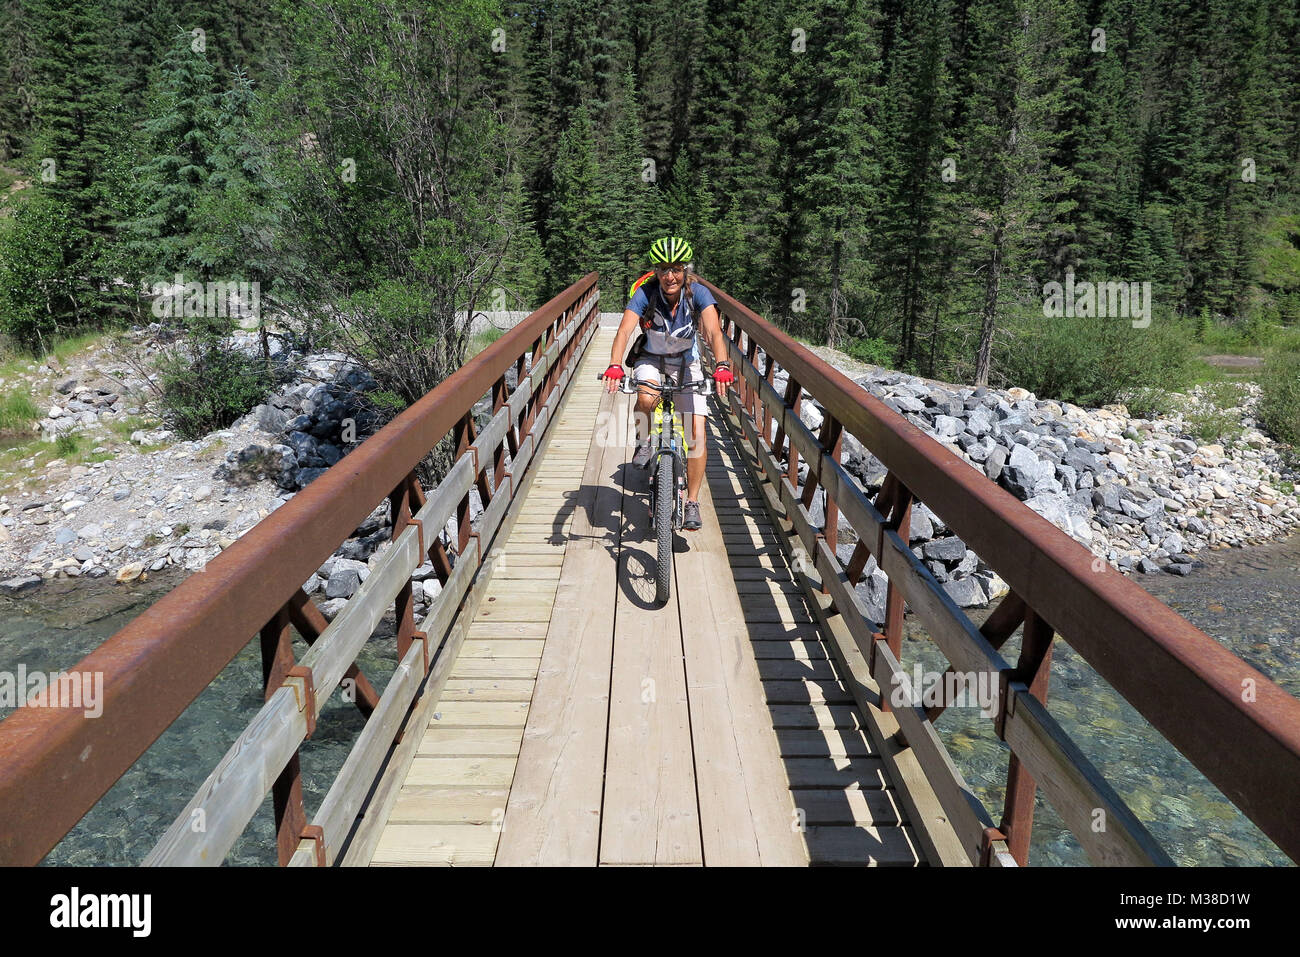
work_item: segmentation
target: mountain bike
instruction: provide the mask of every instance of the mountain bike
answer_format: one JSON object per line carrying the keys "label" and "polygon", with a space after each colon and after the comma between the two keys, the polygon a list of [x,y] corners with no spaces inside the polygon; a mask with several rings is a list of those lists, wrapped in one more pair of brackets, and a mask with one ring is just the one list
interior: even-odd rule
{"label": "mountain bike", "polygon": [[[646,380],[630,381],[630,375],[620,380],[620,391],[635,395],[640,388],[652,389],[661,396],[654,408],[649,434],[652,452],[649,462],[650,523],[657,540],[656,602],[665,603],[670,595],[671,563],[673,532],[681,530],[684,517],[687,443],[684,426],[675,412],[673,395],[690,392],[707,395],[711,382],[707,377],[684,385],[677,385],[676,377],[670,372],[664,371],[664,385]],[[596,377],[603,382],[603,374]]]}

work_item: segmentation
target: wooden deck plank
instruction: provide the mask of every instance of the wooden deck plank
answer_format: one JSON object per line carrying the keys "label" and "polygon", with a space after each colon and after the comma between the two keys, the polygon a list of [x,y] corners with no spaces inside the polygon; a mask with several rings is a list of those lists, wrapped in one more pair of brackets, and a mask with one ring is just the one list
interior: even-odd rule
{"label": "wooden deck plank", "polygon": [[763,640],[755,638],[750,625],[750,638],[755,656],[759,660],[775,660],[793,662],[813,662],[827,659],[828,652],[824,645],[815,638],[786,641],[777,639]]}
{"label": "wooden deck plank", "polygon": [[520,728],[475,728],[438,727],[426,729],[419,744],[417,754],[426,756],[443,755],[513,756],[517,753],[522,733]]}
{"label": "wooden deck plank", "polygon": [[[676,582],[680,603],[705,864],[799,866],[808,863],[807,847],[793,824],[795,811],[776,739],[772,732],[758,669],[743,621],[742,600],[728,576],[727,551],[711,511],[716,501],[733,501],[725,490],[715,497],[710,482],[703,483],[700,491],[703,525],[699,531],[687,534],[688,550],[675,554]],[[719,456],[722,434],[713,426],[708,428],[711,458]]]}
{"label": "wooden deck plank", "polygon": [[373,866],[397,865],[404,866],[428,866],[445,865],[468,866],[487,866],[492,863],[498,836],[497,832],[489,825],[438,825],[394,823],[384,829],[371,862]]}
{"label": "wooden deck plank", "polygon": [[461,656],[465,658],[541,658],[544,641],[521,638],[500,638],[492,640],[467,640],[462,643]]}
{"label": "wooden deck plank", "polygon": [[431,720],[430,727],[524,727],[528,710],[528,702],[470,702],[453,701],[440,703]]}
{"label": "wooden deck plank", "polygon": [[541,658],[533,657],[512,658],[506,657],[478,658],[469,659],[461,657],[457,660],[448,679],[477,678],[535,679]]}
{"label": "wooden deck plank", "polygon": [[858,731],[851,729],[793,729],[788,728],[775,731],[782,756],[793,757],[870,756],[874,753],[870,742]]}
{"label": "wooden deck plank", "polygon": [[548,626],[546,622],[475,622],[471,623],[466,640],[497,640],[511,638],[540,640],[546,637]]}
{"label": "wooden deck plank", "polygon": [[[567,550],[529,718],[505,815],[496,865],[594,866],[597,862],[609,702],[610,663],[613,652],[616,573],[621,525],[622,491],[616,481],[628,454],[625,447],[613,445],[593,448],[581,481],[582,497],[575,511],[572,546]],[[630,397],[605,393],[600,410],[613,414],[627,414]]]}
{"label": "wooden deck plank", "polygon": [[546,622],[550,620],[553,599],[547,594],[540,595],[511,595],[498,598],[494,603],[486,598],[475,620],[487,622],[503,621],[526,622]]}
{"label": "wooden deck plank", "polygon": [[557,569],[563,564],[563,552],[558,550],[553,554],[546,553],[540,554],[523,554],[512,550],[504,553],[503,568],[535,567]]}
{"label": "wooden deck plank", "polygon": [[828,865],[915,866],[921,862],[920,852],[910,827],[883,826],[878,827],[864,825],[853,827],[816,826],[808,828],[805,835],[814,865]]}
{"label": "wooden deck plank", "polygon": [[421,786],[412,786],[403,789],[388,820],[395,823],[438,825],[465,824],[489,824],[499,820],[505,806],[508,792],[505,788],[480,788]]}
{"label": "wooden deck plank", "polygon": [[764,680],[763,686],[767,701],[772,704],[835,703],[852,703],[855,699],[837,679],[823,680],[798,679],[794,680]]}
{"label": "wooden deck plank", "polygon": [[510,563],[507,558],[502,565],[494,571],[494,580],[499,579],[503,581],[533,580],[558,582],[560,575],[560,565],[520,565]]}
{"label": "wooden deck plank", "polygon": [[807,729],[853,729],[862,727],[862,720],[853,706],[837,705],[777,705],[769,706],[774,728]]}
{"label": "wooden deck plank", "polygon": [[654,604],[654,543],[648,539],[643,470],[624,473],[633,485],[625,491],[625,519],[620,550],[615,642],[610,690],[610,710],[600,848],[601,863],[646,864],[701,864],[703,858],[678,603],[679,589],[674,589],[666,607]]}
{"label": "wooden deck plank", "polygon": [[896,826],[906,823],[906,818],[892,790],[838,789],[800,789],[793,791],[796,807],[803,811],[803,820],[806,825],[849,825],[862,824],[880,826]]}
{"label": "wooden deck plank", "polygon": [[758,660],[758,669],[761,678],[765,680],[823,680],[838,681],[838,676],[830,660],[824,657],[802,659],[766,657]]}
{"label": "wooden deck plank", "polygon": [[501,677],[458,677],[454,676],[449,678],[443,693],[443,701],[531,701],[534,684],[532,679]]}
{"label": "wooden deck plank", "polygon": [[515,756],[429,756],[417,754],[406,780],[406,786],[430,786],[443,787],[462,786],[503,788],[509,786],[516,760]]}

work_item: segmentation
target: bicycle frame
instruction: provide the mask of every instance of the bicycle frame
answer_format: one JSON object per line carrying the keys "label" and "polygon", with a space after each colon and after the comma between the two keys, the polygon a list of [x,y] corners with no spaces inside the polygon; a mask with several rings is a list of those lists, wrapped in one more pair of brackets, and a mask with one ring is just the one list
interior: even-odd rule
{"label": "bicycle frame", "polygon": [[673,530],[680,530],[684,520],[684,500],[683,491],[686,473],[685,453],[687,443],[684,425],[677,415],[670,391],[665,391],[653,410],[653,420],[649,435],[654,448],[649,466],[651,498],[651,514],[653,523],[654,511],[653,507],[658,459],[665,454],[673,457],[673,481],[677,492],[673,512]]}
{"label": "bicycle frame", "polygon": [[[626,376],[619,385],[620,392],[639,395],[642,388],[652,389],[661,395],[653,409],[647,437],[653,448],[651,460],[647,464],[651,497],[651,522],[654,523],[654,507],[657,464],[661,455],[673,456],[673,479],[679,493],[676,497],[676,506],[673,511],[673,529],[679,531],[684,520],[687,439],[684,425],[677,417],[673,397],[675,393],[692,391],[706,395],[711,381],[705,377],[683,386],[671,382],[667,385],[647,380],[636,380]],[[598,380],[603,380],[603,376],[597,375]]]}

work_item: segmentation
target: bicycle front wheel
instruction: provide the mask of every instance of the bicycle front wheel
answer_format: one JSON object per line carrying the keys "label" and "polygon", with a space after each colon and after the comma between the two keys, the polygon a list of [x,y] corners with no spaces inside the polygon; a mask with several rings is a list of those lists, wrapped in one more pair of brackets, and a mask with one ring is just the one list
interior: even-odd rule
{"label": "bicycle front wheel", "polygon": [[673,532],[673,500],[676,493],[673,455],[661,454],[657,461],[656,500],[657,563],[656,600],[661,603],[667,602],[670,595],[671,564]]}

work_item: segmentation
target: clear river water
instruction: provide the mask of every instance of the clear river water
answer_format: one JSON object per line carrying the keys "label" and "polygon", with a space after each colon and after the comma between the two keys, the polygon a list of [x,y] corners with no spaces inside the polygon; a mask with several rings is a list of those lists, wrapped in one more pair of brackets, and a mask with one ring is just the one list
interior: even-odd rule
{"label": "clear river water", "polygon": [[[1057,639],[1048,702],[1051,711],[1179,865],[1287,865],[1289,860],[1184,758],[1168,744],[1073,651]],[[72,865],[139,864],[262,704],[259,645],[256,637],[47,857],[45,863]],[[1207,565],[1184,578],[1164,575],[1138,577],[1147,589],[1294,695],[1300,695],[1300,535],[1269,545],[1202,554]],[[159,573],[143,583],[116,586],[110,579],[49,582],[33,591],[0,600],[0,671],[13,671],[22,662],[29,672],[66,670],[182,579],[181,573]],[[976,708],[949,708],[936,725],[960,769],[998,820],[1005,782],[1007,751]],[[304,796],[309,816],[317,808],[363,722],[357,710],[336,691],[302,753]],[[1030,864],[1075,865],[1087,863],[1082,851],[1039,792]],[[271,803],[269,797],[226,860],[233,865],[275,864]],[[359,664],[381,692],[394,668],[395,641],[382,624],[380,633],[368,643]],[[904,665],[940,669],[946,663],[914,623],[904,644]],[[1018,637],[1006,645],[1003,655],[1014,662]]]}

